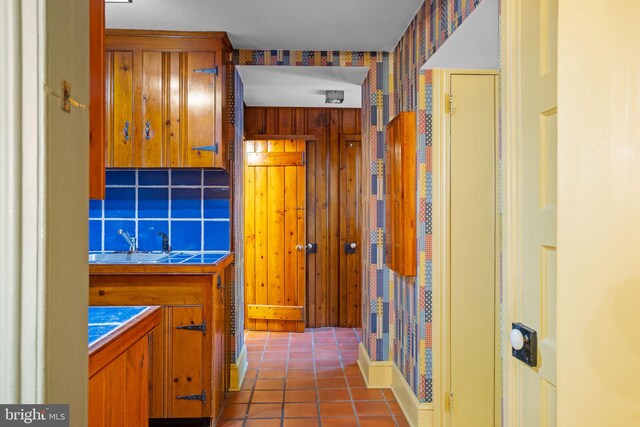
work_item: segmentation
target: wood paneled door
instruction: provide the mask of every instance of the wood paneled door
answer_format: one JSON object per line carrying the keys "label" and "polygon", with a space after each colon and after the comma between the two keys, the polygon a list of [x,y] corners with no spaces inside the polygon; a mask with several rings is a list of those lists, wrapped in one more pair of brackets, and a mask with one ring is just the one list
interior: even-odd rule
{"label": "wood paneled door", "polygon": [[339,162],[340,176],[340,245],[342,249],[340,256],[340,301],[339,326],[351,326],[360,324],[361,309],[360,290],[360,269],[362,252],[360,248],[359,201],[362,196],[360,183],[361,169],[361,135],[340,135],[340,158]]}
{"label": "wood paneled door", "polygon": [[292,331],[303,332],[305,327],[304,309],[306,276],[306,224],[306,189],[305,140],[253,140],[244,142],[246,151],[244,172],[245,210],[245,275],[246,327],[253,330]]}
{"label": "wood paneled door", "polygon": [[[357,327],[361,326],[360,265],[362,253],[360,247],[360,219],[357,214],[360,195],[360,155],[361,109],[249,107],[245,109],[245,135],[248,140],[273,138],[277,139],[296,138],[306,140],[306,176],[307,182],[306,243],[316,245],[307,251],[306,302],[305,318],[307,327],[315,328],[328,326]],[[345,243],[356,243],[355,253],[349,254],[345,252]],[[252,327],[252,323],[246,322],[248,328]]]}

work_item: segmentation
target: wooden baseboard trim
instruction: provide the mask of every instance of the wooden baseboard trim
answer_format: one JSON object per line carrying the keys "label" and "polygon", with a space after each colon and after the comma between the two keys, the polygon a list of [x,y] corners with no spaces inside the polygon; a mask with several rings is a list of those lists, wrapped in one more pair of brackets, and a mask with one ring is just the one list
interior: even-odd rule
{"label": "wooden baseboard trim", "polygon": [[248,367],[247,352],[246,345],[243,345],[242,349],[238,355],[236,362],[231,364],[230,369],[230,391],[241,391],[243,381]]}
{"label": "wooden baseboard trim", "polygon": [[371,361],[367,351],[362,343],[360,343],[358,365],[368,388],[387,388],[391,389],[409,424],[413,427],[432,427],[434,424],[434,408],[432,403],[420,403],[418,399],[395,363],[391,361]]}

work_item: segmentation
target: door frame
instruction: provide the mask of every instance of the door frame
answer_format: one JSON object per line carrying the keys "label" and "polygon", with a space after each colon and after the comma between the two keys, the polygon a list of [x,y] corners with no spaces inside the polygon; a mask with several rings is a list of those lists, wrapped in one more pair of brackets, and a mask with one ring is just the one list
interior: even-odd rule
{"label": "door frame", "polygon": [[522,211],[523,198],[522,189],[522,150],[523,140],[520,128],[522,123],[520,87],[522,83],[520,58],[521,32],[521,0],[511,2],[503,2],[501,12],[502,31],[501,50],[502,62],[501,66],[502,144],[502,245],[502,273],[503,277],[502,296],[502,353],[503,365],[502,369],[503,381],[503,418],[506,425],[515,427],[522,424],[523,411],[520,403],[523,398],[522,379],[516,368],[516,359],[512,356],[509,336],[512,322],[517,319],[518,308],[521,303],[522,283],[521,271]]}
{"label": "door frame", "polygon": [[449,103],[450,79],[453,74],[484,75],[492,75],[497,77],[495,115],[496,119],[495,164],[495,228],[496,232],[495,259],[495,350],[495,397],[495,426],[501,426],[500,401],[502,394],[501,337],[500,288],[500,251],[499,196],[500,192],[499,147],[499,116],[500,112],[499,87],[499,70],[445,69],[433,69],[433,139],[432,150],[433,162],[432,171],[433,193],[433,242],[432,246],[433,266],[433,315],[439,324],[432,332],[433,349],[441,349],[442,358],[434,358],[433,367],[433,399],[435,424],[443,427],[451,425],[451,416],[449,394],[451,387],[451,351],[450,328],[451,317],[450,308],[450,293],[451,289],[450,276],[450,236],[451,232],[450,215],[450,152],[451,148]]}

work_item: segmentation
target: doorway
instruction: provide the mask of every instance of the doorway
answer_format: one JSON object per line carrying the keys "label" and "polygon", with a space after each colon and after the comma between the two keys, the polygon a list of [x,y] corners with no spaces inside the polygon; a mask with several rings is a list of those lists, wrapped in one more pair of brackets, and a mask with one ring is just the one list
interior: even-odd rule
{"label": "doorway", "polygon": [[[361,174],[360,109],[339,108],[246,107],[245,112],[245,136],[247,140],[294,138],[305,141],[306,195],[306,207],[305,224],[306,240],[298,242],[304,246],[306,276],[305,280],[304,321],[306,327],[315,328],[332,326],[339,327],[360,327],[361,321],[360,261],[362,256],[360,244],[361,222],[359,205],[361,196]],[[247,309],[245,313],[245,324],[247,329],[267,330],[253,322]],[[245,229],[245,240],[252,238],[255,232]],[[247,198],[250,190],[245,190]],[[250,300],[247,294],[247,305]]]}
{"label": "doorway", "polygon": [[245,141],[244,187],[245,191],[245,297],[246,305],[247,327],[256,330],[303,332],[305,327],[304,314],[306,263],[304,251],[306,208],[305,141],[293,139],[258,139]]}

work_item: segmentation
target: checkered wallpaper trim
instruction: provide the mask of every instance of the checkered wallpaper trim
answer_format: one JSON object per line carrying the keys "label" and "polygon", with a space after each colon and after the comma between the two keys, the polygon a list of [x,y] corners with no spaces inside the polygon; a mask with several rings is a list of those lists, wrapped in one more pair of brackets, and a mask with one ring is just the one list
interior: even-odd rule
{"label": "checkered wallpaper trim", "polygon": [[233,56],[233,62],[237,65],[264,65],[297,66],[370,66],[380,54],[376,52],[352,51],[315,51],[293,50],[235,50]]}
{"label": "checkered wallpaper trim", "polygon": [[229,73],[231,80],[229,87],[233,89],[234,98],[232,115],[233,121],[230,136],[234,138],[235,149],[233,154],[236,167],[234,167],[234,213],[235,244],[236,281],[235,293],[232,298],[235,306],[235,332],[234,337],[236,345],[232,360],[234,363],[244,345],[244,230],[244,193],[242,176],[244,156],[243,144],[244,138],[244,105],[243,98],[244,88],[242,79],[233,66]]}

